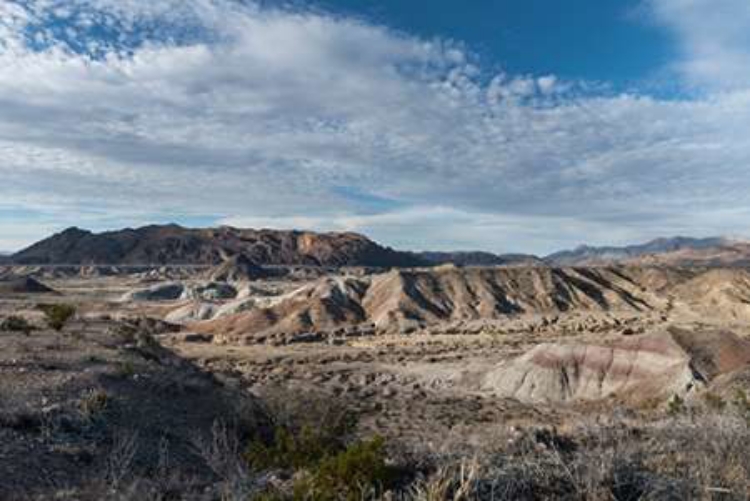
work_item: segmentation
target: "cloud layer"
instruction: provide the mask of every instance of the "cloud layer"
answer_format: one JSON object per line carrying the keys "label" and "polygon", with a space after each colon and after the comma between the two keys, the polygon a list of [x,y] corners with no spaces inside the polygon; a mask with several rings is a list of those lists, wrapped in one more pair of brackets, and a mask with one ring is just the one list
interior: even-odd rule
{"label": "cloud layer", "polygon": [[654,16],[654,20],[670,30],[679,44],[682,58],[674,63],[673,68],[683,75],[695,89],[708,91],[747,89],[750,85],[750,8],[745,0],[648,0],[647,5]]}
{"label": "cloud layer", "polygon": [[684,40],[685,58],[678,65],[692,82],[706,91],[699,100],[662,100],[638,94],[613,95],[596,84],[562,81],[550,75],[485,75],[480,62],[458,43],[419,39],[356,20],[300,11],[263,9],[251,3],[205,0],[147,2],[103,0],[31,0],[0,3],[0,227],[0,248],[18,247],[54,227],[72,224],[97,228],[175,219],[255,225],[360,230],[400,247],[545,251],[580,242],[618,242],[669,233],[750,234],[744,226],[750,206],[750,85],[737,69],[745,57],[739,27],[711,45],[693,24],[700,1],[653,0],[652,13]]}

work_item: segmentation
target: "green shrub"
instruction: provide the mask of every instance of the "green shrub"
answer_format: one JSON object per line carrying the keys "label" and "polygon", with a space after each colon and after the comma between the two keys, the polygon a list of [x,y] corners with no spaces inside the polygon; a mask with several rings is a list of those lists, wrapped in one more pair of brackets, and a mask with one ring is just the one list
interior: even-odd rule
{"label": "green shrub", "polygon": [[750,409],[750,401],[746,393],[743,389],[737,388],[735,391],[733,402],[735,406],[739,407],[742,410]]}
{"label": "green shrub", "polygon": [[295,484],[294,491],[294,500],[325,501],[335,501],[340,500],[353,501],[373,497],[391,484],[394,479],[394,472],[385,462],[384,439],[377,437],[371,440],[353,444],[337,454],[323,458],[309,473]]}
{"label": "green shrub", "polygon": [[125,360],[117,363],[115,370],[115,377],[122,379],[127,379],[131,377],[136,374],[136,369],[135,364],[129,360]]}
{"label": "green shrub", "polygon": [[248,464],[253,468],[262,470],[271,468],[290,469],[295,469],[307,468],[314,465],[323,458],[341,450],[341,445],[335,441],[328,440],[324,433],[315,430],[309,426],[304,426],[298,433],[294,433],[288,429],[281,427],[276,427],[273,443],[267,444],[258,440],[251,443],[246,450],[244,456]]}
{"label": "green shrub", "polygon": [[396,477],[395,470],[386,464],[384,440],[380,437],[365,441],[353,439],[353,431],[356,425],[354,416],[337,408],[328,406],[320,408],[313,402],[308,408],[304,424],[290,420],[282,420],[283,424],[277,424],[272,440],[253,440],[244,451],[243,457],[247,464],[256,471],[271,470],[283,470],[296,479],[291,486],[291,492],[272,490],[264,493],[256,499],[268,500],[317,501],[328,501],[372,499],[393,483]]}
{"label": "green shrub", "polygon": [[13,332],[21,332],[28,336],[34,328],[30,323],[22,317],[13,315],[3,320],[0,324],[0,330],[4,331]]}
{"label": "green shrub", "polygon": [[682,414],[686,409],[684,399],[679,396],[675,394],[667,403],[667,414],[671,416],[676,416]]}
{"label": "green shrub", "polygon": [[734,396],[732,402],[737,412],[750,424],[750,400],[744,390],[738,387],[735,391]]}
{"label": "green shrub", "polygon": [[79,403],[79,407],[82,415],[88,419],[93,419],[107,408],[110,402],[110,398],[107,392],[102,389],[92,389],[85,394],[81,399]]}
{"label": "green shrub", "polygon": [[[299,398],[293,402],[285,401],[285,405],[271,410],[277,421],[270,441],[259,439],[251,442],[244,452],[244,459],[253,469],[304,469],[316,464],[325,457],[334,455],[346,449],[347,442],[351,437],[356,426],[356,417],[345,409],[317,398]],[[296,406],[290,409],[289,405]]]}
{"label": "green shrub", "polygon": [[69,320],[75,315],[76,311],[75,306],[64,304],[54,304],[50,305],[39,305],[39,309],[44,313],[48,326],[57,331],[61,331]]}
{"label": "green shrub", "polygon": [[721,396],[711,392],[704,393],[704,399],[707,406],[711,409],[716,411],[720,411],[724,410],[726,406],[726,402]]}

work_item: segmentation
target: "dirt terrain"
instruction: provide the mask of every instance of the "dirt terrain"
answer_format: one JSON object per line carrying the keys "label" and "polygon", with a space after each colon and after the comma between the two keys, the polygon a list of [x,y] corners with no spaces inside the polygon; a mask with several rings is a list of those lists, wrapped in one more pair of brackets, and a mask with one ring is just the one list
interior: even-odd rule
{"label": "dirt terrain", "polygon": [[[108,459],[136,429],[149,434],[142,451],[124,453],[129,473],[159,470],[159,443],[167,443],[174,476],[183,478],[185,498],[214,499],[228,488],[205,451],[195,444],[213,433],[215,423],[240,422],[245,436],[267,434],[273,407],[312,399],[342,406],[357,417],[356,436],[384,436],[394,457],[426,465],[441,457],[480,457],[535,430],[570,430],[593,419],[609,423],[616,414],[638,424],[661,419],[675,406],[705,406],[706,397],[728,402],[750,384],[750,276],[746,270],[654,267],[562,268],[441,267],[382,271],[344,267],[334,271],[266,273],[252,262],[234,259],[215,267],[63,267],[17,266],[2,269],[0,321],[20,317],[34,328],[29,333],[4,327],[0,335],[0,396],[3,400],[0,499],[20,499],[51,488],[85,498],[77,486],[96,476],[99,488],[112,489],[113,468]],[[59,332],[48,327],[44,305],[74,305],[76,314]],[[154,481],[138,484],[139,494],[154,496]]]}

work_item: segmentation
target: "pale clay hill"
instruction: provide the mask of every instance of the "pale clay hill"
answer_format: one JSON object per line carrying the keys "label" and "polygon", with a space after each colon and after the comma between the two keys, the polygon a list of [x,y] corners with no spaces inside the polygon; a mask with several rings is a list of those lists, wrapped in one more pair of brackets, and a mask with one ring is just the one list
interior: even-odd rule
{"label": "pale clay hill", "polygon": [[[198,301],[178,306],[184,320],[205,320],[192,325],[195,330],[215,335],[217,339],[256,342],[318,334],[328,335],[343,331],[353,336],[374,333],[404,333],[476,321],[504,320],[515,317],[554,316],[577,312],[661,317],[672,314],[687,318],[720,317],[728,321],[750,321],[750,276],[746,270],[714,270],[627,267],[595,268],[460,268],[445,266],[439,268],[399,270],[361,277],[348,276],[326,277],[276,296],[266,297],[241,297],[206,314],[206,304]],[[202,317],[191,317],[189,311],[205,311]]]}
{"label": "pale clay hill", "polygon": [[622,338],[611,344],[540,344],[521,356],[511,360],[488,373],[483,382],[484,387],[501,397],[518,399],[526,402],[555,403],[570,401],[591,401],[614,397],[636,401],[663,399],[676,395],[684,396],[703,388],[719,377],[747,367],[750,363],[750,342],[728,331],[703,331],[699,333],[677,329],[669,329],[658,333]]}

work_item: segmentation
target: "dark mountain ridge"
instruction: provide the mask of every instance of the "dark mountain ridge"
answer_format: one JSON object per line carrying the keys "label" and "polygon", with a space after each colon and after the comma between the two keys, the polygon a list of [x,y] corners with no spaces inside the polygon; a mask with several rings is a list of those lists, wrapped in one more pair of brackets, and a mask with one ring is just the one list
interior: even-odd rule
{"label": "dark mountain ridge", "polygon": [[261,265],[367,266],[380,267],[417,266],[427,264],[413,255],[382,246],[357,233],[318,233],[302,231],[291,231],[243,229],[228,227],[192,229],[175,225],[153,226],[96,233],[74,227],[51,236],[13,255],[12,262],[19,264],[217,264],[240,254]]}
{"label": "dark mountain ridge", "polygon": [[434,265],[450,264],[451,263],[460,266],[541,266],[545,265],[544,261],[537,256],[525,254],[495,254],[490,252],[480,251],[433,252],[431,251],[416,252],[415,254],[418,258]]}
{"label": "dark mountain ridge", "polygon": [[320,233],[293,230],[243,229],[227,227],[192,229],[174,225],[154,225],[99,233],[72,227],[45,239],[9,257],[0,255],[0,263],[51,265],[142,265],[165,264],[215,265],[240,255],[259,265],[283,265],[397,267],[433,266],[451,263],[460,266],[593,266],[618,264],[690,266],[750,266],[750,243],[721,237],[701,238],[678,237],[657,239],[637,245],[595,247],[583,245],[571,250],[557,252],[543,258],[526,254],[497,254],[479,251],[443,252],[401,252],[381,245],[360,234],[348,232],[338,233]]}

